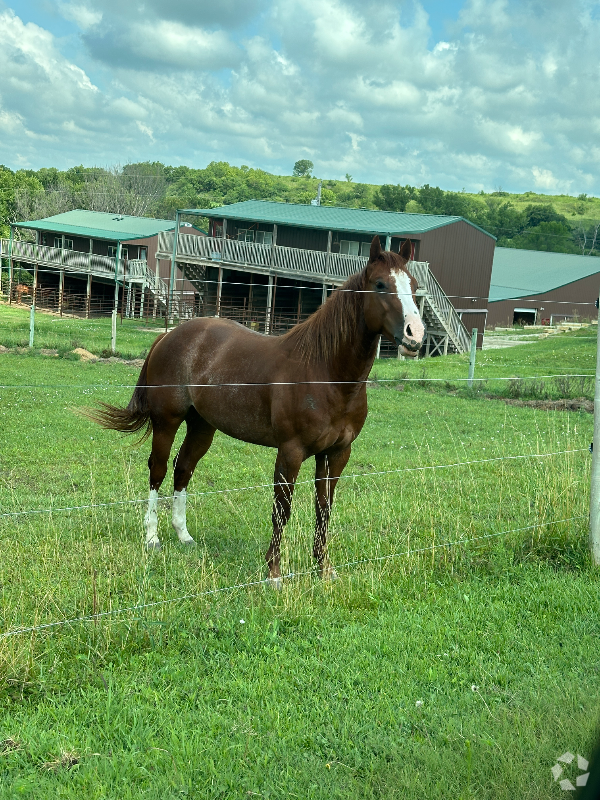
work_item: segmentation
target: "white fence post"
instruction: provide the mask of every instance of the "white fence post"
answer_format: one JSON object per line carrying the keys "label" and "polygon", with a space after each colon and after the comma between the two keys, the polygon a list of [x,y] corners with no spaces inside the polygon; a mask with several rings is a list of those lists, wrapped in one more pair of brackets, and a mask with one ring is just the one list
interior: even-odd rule
{"label": "white fence post", "polygon": [[116,330],[117,312],[116,308],[113,308],[111,320],[111,351],[114,355],[116,352]]}
{"label": "white fence post", "polygon": [[472,333],[469,364],[468,379],[468,387],[472,389],[474,376],[476,355],[476,349],[478,329],[473,327]]}
{"label": "white fence post", "polygon": [[32,305],[30,311],[30,323],[29,344],[29,348],[33,348],[34,340],[34,325],[35,305],[32,301]]}
{"label": "white fence post", "polygon": [[592,560],[595,566],[600,566],[600,322],[599,320],[597,335],[597,350],[594,403],[594,421],[591,474],[590,519],[590,545]]}

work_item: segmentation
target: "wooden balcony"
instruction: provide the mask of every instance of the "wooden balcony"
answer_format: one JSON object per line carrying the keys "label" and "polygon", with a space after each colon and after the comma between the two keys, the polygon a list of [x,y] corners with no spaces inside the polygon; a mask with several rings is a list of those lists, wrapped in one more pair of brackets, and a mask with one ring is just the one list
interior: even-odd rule
{"label": "wooden balcony", "polygon": [[[176,259],[178,263],[221,266],[226,268],[298,279],[338,286],[344,283],[349,276],[363,269],[367,262],[367,257],[346,255],[272,245],[263,245],[228,239],[179,234]],[[449,352],[468,352],[470,348],[470,336],[458,314],[430,269],[428,263],[412,261],[410,268],[419,285],[420,311],[428,326],[427,354],[445,354]],[[159,234],[157,258],[172,259],[173,232],[164,232]]]}

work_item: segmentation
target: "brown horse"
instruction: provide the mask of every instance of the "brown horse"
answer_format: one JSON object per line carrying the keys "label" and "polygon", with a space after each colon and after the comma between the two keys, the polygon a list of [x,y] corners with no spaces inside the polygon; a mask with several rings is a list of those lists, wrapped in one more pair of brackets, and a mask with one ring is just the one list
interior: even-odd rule
{"label": "brown horse", "polygon": [[106,405],[87,414],[104,427],[130,433],[141,431],[152,432],[152,448],[148,463],[150,472],[150,495],[145,521],[147,549],[159,549],[157,510],[158,491],[165,477],[171,448],[178,428],[185,420],[187,433],[174,462],[173,525],[181,542],[193,544],[186,525],[186,490],[198,461],[207,453],[217,429],[240,440],[277,449],[274,478],[273,535],[266,557],[270,582],[277,588],[281,586],[280,547],[282,531],[290,516],[292,495],[301,463],[313,455],[316,461],[316,526],[313,552],[322,578],[336,577],[325,548],[335,486],[350,456],[351,444],[361,431],[367,415],[366,382],[374,360],[380,335],[399,345],[407,356],[416,356],[426,335],[414,298],[417,283],[407,270],[411,242],[404,243],[399,254],[382,250],[378,235],[373,238],[369,260],[363,271],[350,277],[311,317],[280,337],[265,336],[227,319],[194,318],[156,339],[144,364],[134,394],[126,409]]}

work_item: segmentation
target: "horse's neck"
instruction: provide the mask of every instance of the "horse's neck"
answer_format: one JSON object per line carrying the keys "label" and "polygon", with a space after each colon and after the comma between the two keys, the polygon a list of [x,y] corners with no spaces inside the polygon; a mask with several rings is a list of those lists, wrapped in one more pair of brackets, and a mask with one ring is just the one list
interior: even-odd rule
{"label": "horse's neck", "polygon": [[365,381],[370,373],[375,357],[377,348],[378,334],[374,334],[368,330],[364,320],[361,316],[359,325],[355,331],[341,343],[338,352],[331,361],[330,368],[335,380],[352,381]]}

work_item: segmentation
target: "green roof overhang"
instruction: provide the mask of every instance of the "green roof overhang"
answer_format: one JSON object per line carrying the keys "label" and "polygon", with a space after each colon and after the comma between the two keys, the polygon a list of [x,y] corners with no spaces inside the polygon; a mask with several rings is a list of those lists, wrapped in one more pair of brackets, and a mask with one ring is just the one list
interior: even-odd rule
{"label": "green roof overhang", "polygon": [[237,220],[243,220],[316,229],[341,231],[373,235],[380,234],[395,236],[417,236],[432,230],[462,221],[495,240],[493,236],[478,226],[458,216],[415,214],[365,209],[354,209],[325,206],[317,206],[254,200],[208,209],[184,209],[177,211],[181,215],[188,215]]}

